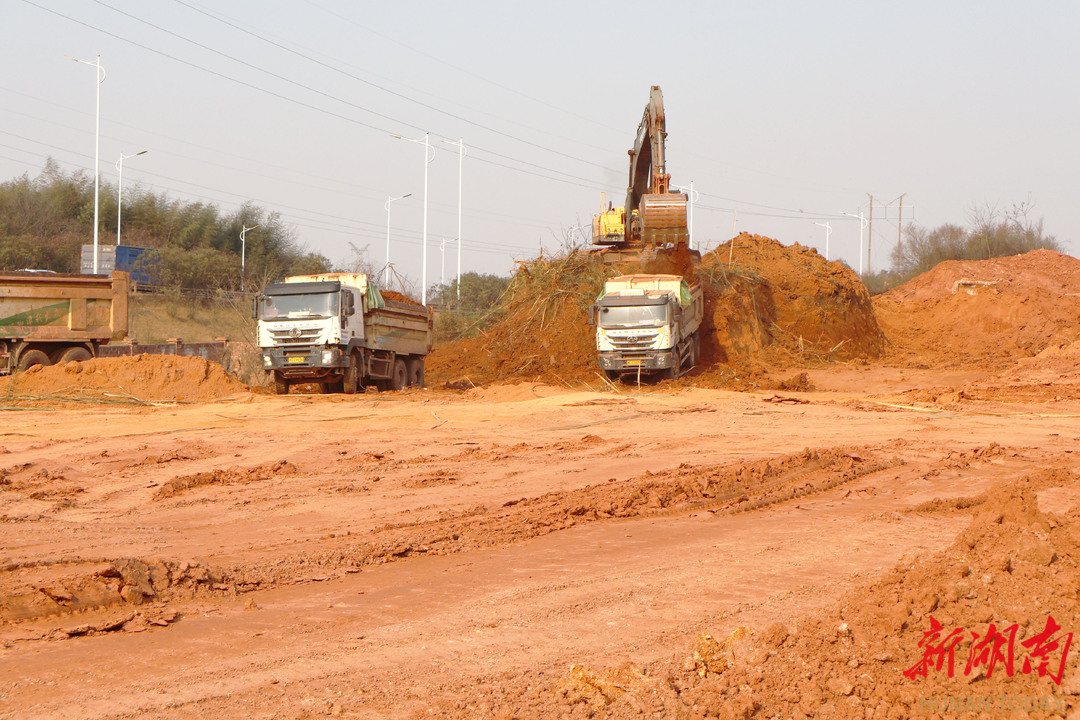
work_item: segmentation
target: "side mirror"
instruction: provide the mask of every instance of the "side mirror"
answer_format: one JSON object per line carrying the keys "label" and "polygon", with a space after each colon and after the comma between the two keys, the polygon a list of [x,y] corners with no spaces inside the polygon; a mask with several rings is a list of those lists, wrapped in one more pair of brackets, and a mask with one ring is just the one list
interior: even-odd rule
{"label": "side mirror", "polygon": [[594,305],[589,308],[588,322],[590,326],[596,326],[596,306]]}
{"label": "side mirror", "polygon": [[261,300],[261,296],[257,296],[252,299],[252,308],[251,315],[252,319],[259,319],[259,305]]}
{"label": "side mirror", "polygon": [[344,316],[351,316],[355,314],[355,302],[353,293],[344,289],[341,293],[342,304],[341,302],[342,312]]}

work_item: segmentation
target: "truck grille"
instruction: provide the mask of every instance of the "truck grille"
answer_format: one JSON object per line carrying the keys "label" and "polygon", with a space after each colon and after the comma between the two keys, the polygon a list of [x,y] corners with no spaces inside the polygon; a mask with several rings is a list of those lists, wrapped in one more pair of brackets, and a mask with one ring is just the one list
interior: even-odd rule
{"label": "truck grille", "polygon": [[658,334],[655,332],[644,332],[633,335],[630,335],[621,337],[608,335],[608,340],[616,350],[624,351],[643,350],[648,349],[652,347]]}
{"label": "truck grille", "polygon": [[319,328],[292,328],[290,329],[271,329],[270,333],[276,345],[283,346],[310,345],[314,344],[319,334]]}

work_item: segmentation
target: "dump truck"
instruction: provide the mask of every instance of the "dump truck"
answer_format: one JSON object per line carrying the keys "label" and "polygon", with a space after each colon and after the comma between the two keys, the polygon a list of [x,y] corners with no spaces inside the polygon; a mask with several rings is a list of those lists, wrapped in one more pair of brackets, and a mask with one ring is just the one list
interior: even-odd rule
{"label": "dump truck", "polygon": [[61,274],[45,271],[19,271],[0,273],[0,374],[8,374],[38,365],[49,365],[62,362],[87,360],[98,355],[100,346],[127,337],[130,288],[130,275],[125,272],[113,272],[111,276],[99,275]]}
{"label": "dump truck", "polygon": [[604,290],[593,306],[592,321],[596,328],[596,338],[600,367],[610,379],[628,375],[657,374],[667,378],[676,378],[694,367],[700,356],[699,330],[703,316],[703,294],[699,283],[688,283],[682,276],[658,274],[636,274],[607,279]]}
{"label": "dump truck", "polygon": [[400,390],[408,386],[423,387],[425,358],[432,345],[432,313],[428,307],[385,298],[368,275],[355,273],[325,273],[290,277],[281,282],[270,285],[254,299],[253,317],[257,320],[257,334],[264,370],[272,377],[276,394],[287,394],[292,385],[314,383],[323,392],[341,392],[352,394],[372,384],[382,390]]}

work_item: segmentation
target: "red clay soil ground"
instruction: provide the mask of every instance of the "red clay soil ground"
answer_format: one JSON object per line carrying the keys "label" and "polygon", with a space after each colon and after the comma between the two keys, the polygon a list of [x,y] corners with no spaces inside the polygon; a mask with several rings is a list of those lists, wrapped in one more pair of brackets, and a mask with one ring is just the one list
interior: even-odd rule
{"label": "red clay soil ground", "polygon": [[[964,324],[965,351],[955,356],[928,348],[924,357],[889,327],[944,327],[956,297],[891,299],[892,325],[882,322],[892,346],[886,359],[826,363],[819,349],[770,370],[788,388],[745,393],[711,389],[696,383],[707,374],[640,388],[583,382],[491,384],[461,392],[441,390],[285,397],[239,391],[215,366],[179,358],[123,358],[42,369],[0,382],[0,718],[1071,718],[1080,713],[1080,322],[1024,336],[1025,329],[1043,321],[1022,311],[1003,325],[982,322],[999,304],[980,304]],[[1056,291],[1041,273],[1007,291],[1039,309],[1044,291],[1067,298],[1078,289],[1064,274]],[[519,303],[528,322],[546,325],[568,301]],[[776,310],[772,332],[786,344],[784,283],[768,278]],[[1043,338],[1013,352],[983,353],[1005,337]],[[832,272],[819,256],[795,249],[810,267]]]}

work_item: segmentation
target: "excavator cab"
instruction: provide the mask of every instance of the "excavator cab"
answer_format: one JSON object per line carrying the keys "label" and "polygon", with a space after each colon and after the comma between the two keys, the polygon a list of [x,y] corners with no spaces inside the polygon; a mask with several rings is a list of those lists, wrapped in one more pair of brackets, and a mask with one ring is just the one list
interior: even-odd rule
{"label": "excavator cab", "polygon": [[606,201],[606,196],[602,195],[600,211],[593,219],[593,243],[599,245],[609,245],[623,242],[625,237],[626,215],[625,207],[614,208],[611,203],[607,203],[607,210],[603,209]]}

